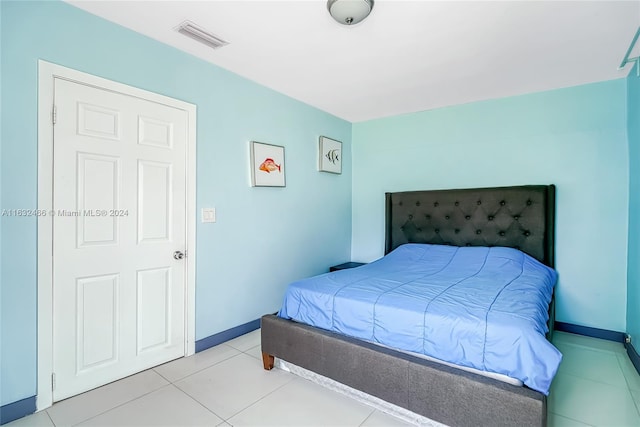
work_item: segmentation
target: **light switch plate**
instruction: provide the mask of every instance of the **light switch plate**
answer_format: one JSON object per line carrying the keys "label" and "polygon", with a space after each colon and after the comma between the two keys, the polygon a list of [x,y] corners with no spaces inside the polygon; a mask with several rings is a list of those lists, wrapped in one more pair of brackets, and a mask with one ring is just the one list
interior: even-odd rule
{"label": "light switch plate", "polygon": [[215,208],[202,208],[201,214],[202,222],[203,223],[215,223],[216,221],[216,213]]}

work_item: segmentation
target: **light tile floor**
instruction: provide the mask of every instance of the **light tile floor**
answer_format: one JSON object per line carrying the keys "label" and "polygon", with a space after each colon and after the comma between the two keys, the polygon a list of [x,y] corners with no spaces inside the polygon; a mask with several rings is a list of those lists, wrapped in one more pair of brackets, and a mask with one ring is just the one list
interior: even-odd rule
{"label": "light tile floor", "polygon": [[[280,370],[263,371],[260,353],[260,334],[258,330],[192,356],[171,362],[58,403],[48,409],[6,425],[12,427],[35,426],[253,426],[345,426],[382,427],[407,426],[405,422],[330,390]],[[556,331],[553,341],[565,357],[553,384],[549,402],[549,426],[640,426],[640,379],[621,344]]]}
{"label": "light tile floor", "polygon": [[548,406],[549,426],[640,426],[640,377],[630,361],[623,344],[555,331],[553,343],[563,353],[563,360],[552,385]]}

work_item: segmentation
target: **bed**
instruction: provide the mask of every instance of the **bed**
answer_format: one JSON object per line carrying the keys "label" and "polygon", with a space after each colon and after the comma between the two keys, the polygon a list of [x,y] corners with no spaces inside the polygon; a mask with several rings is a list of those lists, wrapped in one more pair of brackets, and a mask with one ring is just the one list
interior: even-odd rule
{"label": "bed", "polygon": [[[353,330],[367,328],[354,325],[352,330],[342,334],[344,321],[337,322],[340,327],[333,328],[319,322],[320,328],[282,317],[296,317],[287,312],[287,299],[281,311],[282,318],[271,314],[262,318],[262,352],[265,369],[272,369],[276,357],[446,425],[546,425],[546,392],[557,367],[547,369],[547,379],[531,381],[524,375],[526,386],[515,385],[454,367],[437,363],[400,350],[403,348],[382,347],[374,342],[387,331],[392,339],[400,334],[386,327],[381,320],[378,335],[372,334],[369,340],[369,330],[360,337]],[[398,257],[397,253],[438,248],[455,254],[471,253],[489,258],[527,259],[527,263],[554,267],[554,210],[555,210],[555,186],[520,186],[461,190],[416,191],[416,192],[386,193],[385,257],[376,264],[331,274],[345,276],[350,282],[366,281],[379,264]],[[552,281],[548,307],[538,307],[538,316],[541,309],[549,326],[543,330],[538,326],[538,338],[525,345],[534,348],[533,356],[548,350],[540,340],[546,332],[549,338],[553,330],[554,318],[552,292],[555,276],[548,277]],[[451,342],[438,341],[436,347],[447,347]],[[485,335],[491,336],[488,320]],[[457,344],[461,335],[452,334]],[[295,311],[295,305],[291,305],[288,310]],[[388,291],[383,289],[386,298]]]}

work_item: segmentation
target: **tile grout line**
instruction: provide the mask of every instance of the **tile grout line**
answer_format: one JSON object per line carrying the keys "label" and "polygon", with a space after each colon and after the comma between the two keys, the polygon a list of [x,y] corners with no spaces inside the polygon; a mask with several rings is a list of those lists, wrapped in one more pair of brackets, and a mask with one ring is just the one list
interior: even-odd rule
{"label": "tile grout line", "polygon": [[258,344],[254,346],[252,346],[246,350],[242,350],[237,348],[230,345],[227,346],[233,349],[239,351],[237,352],[245,353],[250,350],[262,344]]}
{"label": "tile grout line", "polygon": [[[627,384],[627,388],[634,404],[639,417],[640,417],[640,403],[637,402],[635,398],[633,392],[633,388],[632,390],[631,385],[627,377],[627,373],[625,368],[622,365],[621,357],[617,357],[618,363],[619,366],[622,371],[625,382]],[[629,357],[627,356],[625,355],[625,357]]]}
{"label": "tile grout line", "polygon": [[[622,372],[623,376],[625,380],[625,385],[626,383],[627,387],[631,395],[631,389],[629,381],[628,381],[625,368],[622,366],[622,362],[620,357],[616,357],[618,364],[618,365]],[[632,395],[632,399],[633,399],[633,395]],[[634,398],[634,402],[635,404],[635,400]]]}
{"label": "tile grout line", "polygon": [[49,408],[45,409],[44,411],[54,427],[57,427],[55,423],[51,417],[51,416],[48,411]]}
{"label": "tile grout line", "polygon": [[[268,396],[274,393],[289,384],[293,382],[296,378],[295,377],[290,380],[270,392],[269,392],[260,398],[232,415],[227,419],[225,419],[226,422],[230,424],[229,420],[244,411],[255,405],[259,402],[266,398]],[[295,374],[287,373],[292,376]],[[284,372],[286,371],[281,371]]]}
{"label": "tile grout line", "polygon": [[119,383],[129,378],[148,372],[152,372],[167,382],[158,387],[131,399],[121,404],[115,406],[102,412],[72,424],[74,426],[114,409],[138,398],[158,390],[166,386],[171,384],[171,382],[167,380],[152,368],[148,368],[111,382],[102,385],[98,387],[78,394],[53,403],[50,407],[44,409],[54,425],[56,425],[52,417],[49,412],[56,404],[60,404],[63,402],[69,401],[80,396],[95,392],[105,387]]}
{"label": "tile grout line", "polygon": [[[558,373],[555,375],[563,375],[568,376],[586,381],[594,382],[595,383],[612,387],[618,389],[623,390],[630,391],[625,377],[625,384],[624,386],[612,384],[596,380],[590,378],[586,378],[577,374],[562,372],[563,373]],[[624,378],[624,374],[623,372],[623,376]]]}
{"label": "tile grout line", "polygon": [[638,414],[639,418],[640,416],[640,407],[638,403],[636,401],[633,396],[633,393],[632,395],[632,402],[633,400],[635,407],[636,405],[636,410]]}
{"label": "tile grout line", "polygon": [[270,394],[290,383],[293,379],[263,396],[259,399],[236,413],[232,414],[229,418],[226,419],[214,412],[193,396],[192,396],[184,390],[179,387],[176,383],[216,365],[243,354],[253,359],[257,359],[247,352],[261,345],[260,343],[257,344],[244,351],[226,343],[222,343],[219,345],[224,345],[238,352],[238,353],[230,356],[202,369],[192,373],[173,382],[167,379],[170,383],[176,387],[180,392],[184,394],[211,413],[221,419],[222,421],[219,425],[226,424],[232,425],[228,421],[233,417],[252,406]]}
{"label": "tile grout line", "polygon": [[[227,344],[223,344],[221,345],[225,345],[239,352],[244,353],[244,351],[235,347],[231,346],[233,345]],[[255,347],[256,346],[252,346],[251,348]]]}
{"label": "tile grout line", "polygon": [[202,403],[174,384],[170,384],[172,385],[181,393],[188,397],[188,398],[192,400],[209,412],[215,416],[222,420],[222,422],[216,425],[220,425],[226,422],[226,420],[221,416],[217,414],[207,407]]}
{"label": "tile grout line", "polygon": [[162,389],[174,385],[169,382],[168,384],[165,384],[160,387],[143,394],[127,401],[122,403],[102,412],[90,417],[75,423],[70,427],[73,427],[97,417],[125,405],[129,403],[137,400],[150,394]]}
{"label": "tile grout line", "polygon": [[[612,341],[606,341],[612,344],[608,344],[602,347],[592,346],[587,343],[572,342],[571,340],[567,340],[561,337],[558,339],[554,338],[553,343],[554,345],[559,344],[565,345],[569,345],[586,349],[599,352],[604,352],[620,354],[627,354],[622,343],[616,343]],[[602,348],[604,347],[610,347],[608,348]]]}
{"label": "tile grout line", "polygon": [[[113,407],[72,424],[72,426],[76,426],[82,423],[90,420],[143,397],[168,386],[173,385],[178,390],[202,406],[208,411],[216,416],[226,422],[226,420],[207,408],[175,384],[176,383],[216,365],[228,360],[241,354],[245,354],[253,359],[256,358],[225,343],[218,344],[223,345],[237,352],[237,353],[216,362],[210,365],[179,379],[172,381],[156,370],[160,365],[152,367],[134,374],[135,375],[148,371],[152,371],[168,383],[129,400]],[[54,406],[52,405],[51,407],[44,410],[44,411],[54,427],[58,427],[57,426],[50,414],[48,410]],[[187,357],[183,357],[167,363],[186,358]],[[252,346],[249,350],[259,345],[254,346]],[[122,379],[116,381],[121,381]]]}
{"label": "tile grout line", "polygon": [[603,349],[590,347],[583,345],[571,343],[561,342],[552,343],[556,348],[564,346],[572,347],[570,348],[581,351],[587,351],[599,354],[605,354],[615,356],[626,354],[625,352],[619,351]]}
{"label": "tile grout line", "polygon": [[155,367],[149,369],[153,370],[157,375],[159,375],[161,377],[170,384],[172,384],[172,383],[169,379],[164,376],[159,372],[155,370]]}
{"label": "tile grout line", "polygon": [[245,354],[255,359],[262,360],[259,358],[257,358],[250,354],[248,352],[256,347],[258,347],[262,345],[260,344],[257,345],[252,347],[246,351],[243,352],[243,354]]}
{"label": "tile grout line", "polygon": [[[238,353],[225,358],[203,368],[193,372],[183,377],[179,378],[174,381],[172,381],[167,378],[163,376],[159,372],[155,371],[155,367],[149,369],[152,369],[161,376],[165,379],[171,384],[175,384],[177,382],[181,381],[190,377],[203,371],[219,364],[239,355],[243,353],[234,348],[230,346],[226,346],[238,352]],[[220,344],[223,345],[225,344]],[[193,356],[188,356],[191,357]],[[180,359],[175,359],[178,360]]]}
{"label": "tile grout line", "polygon": [[[628,388],[628,381],[627,381],[624,368],[620,364],[619,356],[615,354],[611,354],[607,352],[597,352],[599,357],[607,356],[607,359],[613,358],[615,361],[614,365],[618,368],[618,371],[621,375],[624,381],[620,384],[616,384],[602,380],[591,378],[581,375],[582,370],[576,371],[566,371],[566,369],[571,369],[567,367],[562,368],[562,363],[560,368],[557,373],[564,375],[568,375],[586,380],[592,381],[601,384],[605,384],[613,387],[622,388],[620,389]],[[611,376],[606,377],[611,379]],[[577,349],[581,351],[583,349]]]}
{"label": "tile grout line", "polygon": [[[182,389],[179,385],[175,383],[170,383],[182,392],[186,394],[191,398],[196,401],[200,404],[206,407],[204,404],[199,401],[196,397],[189,394],[186,390]],[[256,403],[257,401],[252,403],[248,406],[235,413],[227,419],[224,418],[210,410],[209,411],[213,413],[220,418],[224,420],[224,422],[228,422],[229,419]],[[257,360],[251,356],[241,352],[225,360],[229,360],[234,357],[241,355],[245,355],[253,360]],[[269,393],[266,394],[270,394],[280,388],[289,383],[290,381],[288,382]],[[184,380],[192,375],[188,375],[190,376],[183,378]],[[263,399],[266,395],[258,400],[258,401]],[[177,381],[183,381],[182,380]]]}
{"label": "tile grout line", "polygon": [[251,347],[245,351],[238,348],[234,347],[230,344],[227,344],[230,342],[237,339],[248,335],[256,331],[258,331],[261,329],[257,329],[257,330],[249,332],[247,334],[237,337],[232,340],[227,341],[223,343],[220,343],[226,345],[243,353],[261,344],[260,342],[257,344]]}
{"label": "tile grout line", "polygon": [[[636,399],[634,396],[633,390],[629,387],[629,392],[631,396],[631,398],[635,406],[639,417],[640,417],[640,401],[636,401]],[[626,374],[625,376],[625,381],[626,379]]]}
{"label": "tile grout line", "polygon": [[376,408],[373,408],[372,412],[359,424],[359,427],[362,427],[366,422],[372,416],[376,410]]}
{"label": "tile grout line", "polygon": [[590,424],[583,421],[572,418],[568,416],[549,411],[551,414],[564,418],[580,423],[590,427],[596,427],[592,424]]}

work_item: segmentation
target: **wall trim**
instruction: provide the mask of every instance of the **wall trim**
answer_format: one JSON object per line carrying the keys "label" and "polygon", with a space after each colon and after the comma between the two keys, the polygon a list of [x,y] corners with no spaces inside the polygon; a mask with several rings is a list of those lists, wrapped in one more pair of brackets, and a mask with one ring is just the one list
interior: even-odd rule
{"label": "wall trim", "polygon": [[199,352],[207,349],[240,336],[260,328],[260,319],[257,319],[235,327],[196,341],[195,351]]}
{"label": "wall trim", "polygon": [[625,339],[625,333],[614,331],[596,328],[578,325],[556,321],[554,328],[557,331],[567,332],[591,337],[613,341],[621,343],[624,343]]}
{"label": "wall trim", "polygon": [[[56,78],[126,94],[186,111],[188,115],[187,131],[186,176],[186,251],[185,279],[186,283],[185,308],[185,357],[195,353],[195,301],[196,219],[196,121],[197,109],[195,105],[186,102],[48,62],[39,59],[38,64],[38,206],[39,212],[47,212],[53,209],[53,137],[52,108],[54,101],[54,82]],[[44,215],[38,216],[37,223],[37,386],[36,405],[38,411],[53,405],[53,395],[51,384],[53,369],[53,227],[53,217]]]}
{"label": "wall trim", "polygon": [[626,350],[627,348],[627,353],[631,361],[639,375],[640,375],[640,356],[631,342],[627,344],[625,344]]}
{"label": "wall trim", "polygon": [[33,396],[11,403],[4,405],[0,407],[0,425],[2,425],[34,413],[36,412],[36,396]]}

